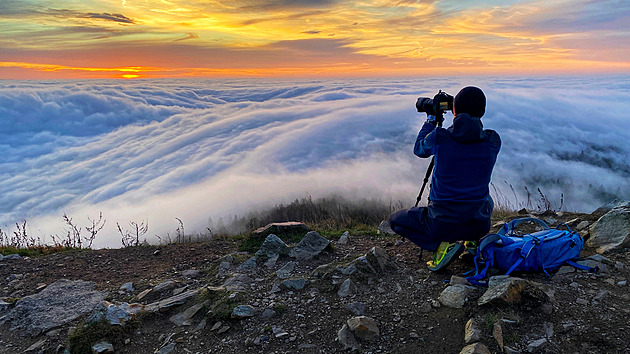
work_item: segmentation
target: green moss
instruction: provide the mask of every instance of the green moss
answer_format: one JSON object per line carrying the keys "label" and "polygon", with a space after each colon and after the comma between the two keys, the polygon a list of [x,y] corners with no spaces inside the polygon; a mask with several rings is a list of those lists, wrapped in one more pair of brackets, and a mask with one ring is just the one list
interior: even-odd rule
{"label": "green moss", "polygon": [[499,316],[496,314],[487,314],[485,318],[485,324],[486,328],[488,331],[492,331],[493,329],[494,324],[498,321],[499,321]]}
{"label": "green moss", "polygon": [[276,304],[273,306],[273,310],[277,313],[280,314],[285,313],[288,309],[288,307],[286,305],[282,304]]}
{"label": "green moss", "polygon": [[68,337],[68,344],[70,353],[91,353],[91,347],[96,343],[102,340],[108,341],[113,344],[122,344],[125,338],[132,334],[134,330],[138,327],[138,321],[131,321],[122,326],[118,325],[111,325],[105,320],[85,325],[81,325],[73,334]]}
{"label": "green moss", "polygon": [[202,290],[198,296],[200,301],[207,301],[209,305],[206,306],[208,318],[215,320],[226,320],[230,319],[231,314],[236,305],[229,298],[230,292],[220,288],[214,289],[209,289],[207,288]]}
{"label": "green moss", "polygon": [[61,246],[36,246],[25,248],[19,248],[8,246],[10,247],[0,247],[0,253],[3,255],[17,254],[24,257],[31,257],[31,258],[57,253],[71,253],[83,250],[82,249],[74,248],[68,248]]}

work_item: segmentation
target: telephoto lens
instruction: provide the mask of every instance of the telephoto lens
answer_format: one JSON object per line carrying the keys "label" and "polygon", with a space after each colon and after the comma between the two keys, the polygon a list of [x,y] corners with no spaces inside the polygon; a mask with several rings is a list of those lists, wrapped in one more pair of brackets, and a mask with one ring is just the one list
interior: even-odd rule
{"label": "telephoto lens", "polygon": [[416,107],[418,112],[425,112],[431,115],[435,115],[434,104],[433,99],[428,98],[424,97],[419,97],[416,103]]}

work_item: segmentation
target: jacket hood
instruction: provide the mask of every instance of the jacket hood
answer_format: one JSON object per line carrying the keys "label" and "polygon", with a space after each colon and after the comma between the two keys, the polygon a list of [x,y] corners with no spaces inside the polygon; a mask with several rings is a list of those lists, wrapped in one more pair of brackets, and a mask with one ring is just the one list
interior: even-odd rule
{"label": "jacket hood", "polygon": [[466,113],[460,113],[453,119],[453,125],[448,128],[451,133],[454,140],[465,143],[472,143],[481,141],[486,137],[487,133],[483,130],[483,126],[479,117],[473,117]]}

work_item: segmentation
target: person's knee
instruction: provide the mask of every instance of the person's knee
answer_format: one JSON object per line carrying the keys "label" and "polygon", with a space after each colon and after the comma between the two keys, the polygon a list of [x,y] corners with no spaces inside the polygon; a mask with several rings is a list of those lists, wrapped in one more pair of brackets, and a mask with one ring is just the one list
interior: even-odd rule
{"label": "person's knee", "polygon": [[400,219],[401,215],[406,213],[406,210],[399,210],[401,211],[397,211],[389,215],[388,222],[391,228],[393,229],[394,226],[400,224],[398,221]]}

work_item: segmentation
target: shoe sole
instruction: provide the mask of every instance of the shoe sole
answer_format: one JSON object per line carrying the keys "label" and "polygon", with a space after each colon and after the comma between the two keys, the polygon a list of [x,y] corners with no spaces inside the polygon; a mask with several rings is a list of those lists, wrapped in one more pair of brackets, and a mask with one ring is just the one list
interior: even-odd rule
{"label": "shoe sole", "polygon": [[452,251],[446,254],[440,264],[434,267],[429,267],[427,268],[431,271],[438,271],[445,268],[453,259],[457,257],[463,252],[465,248],[464,245],[457,243],[457,248],[453,253]]}

